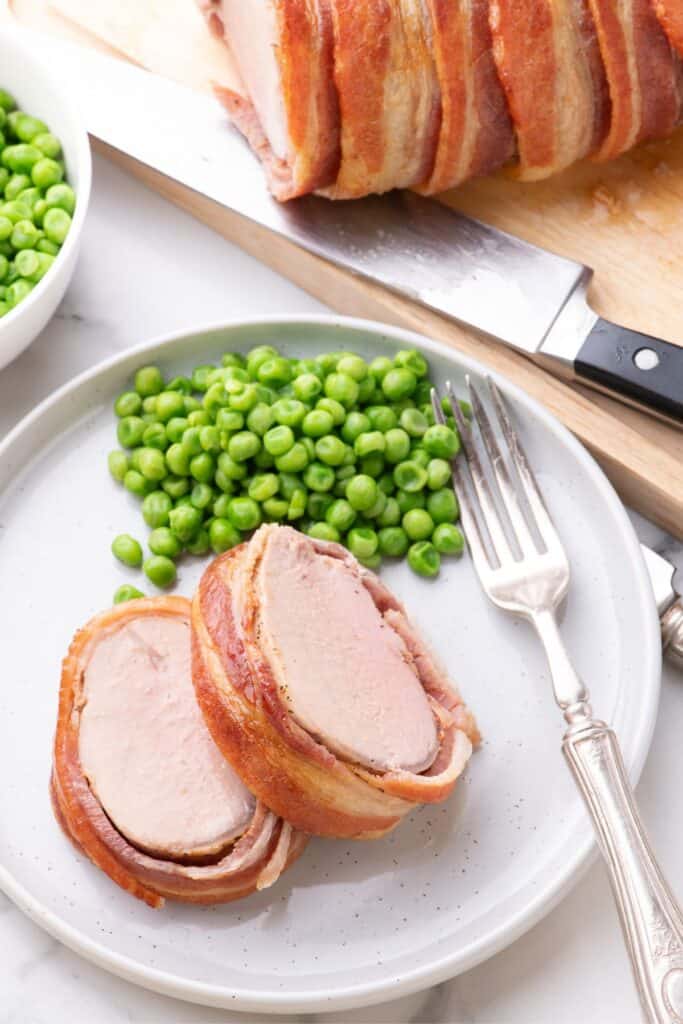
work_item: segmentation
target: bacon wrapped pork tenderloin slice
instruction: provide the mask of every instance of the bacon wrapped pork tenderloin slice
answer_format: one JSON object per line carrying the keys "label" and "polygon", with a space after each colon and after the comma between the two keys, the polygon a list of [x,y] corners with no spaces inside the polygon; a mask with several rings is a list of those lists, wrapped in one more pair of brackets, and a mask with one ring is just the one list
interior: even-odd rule
{"label": "bacon wrapped pork tenderloin slice", "polygon": [[154,907],[162,906],[165,897],[188,902],[213,903],[236,899],[273,883],[290,862],[303,850],[305,839],[256,800],[214,745],[195,700],[190,671],[190,603],[182,598],[170,597],[127,602],[94,618],[75,637],[63,665],[50,792],[57,819],[73,843],[122,888]]}
{"label": "bacon wrapped pork tenderloin slice", "polygon": [[192,604],[193,677],[198,701],[215,742],[254,793],[298,829],[325,836],[371,838],[390,830],[418,803],[442,801],[450,794],[479,737],[474,720],[407,620],[404,610],[374,575],[361,567],[341,546],[312,540],[287,527],[262,526],[249,543],[220,556],[206,570]]}
{"label": "bacon wrapped pork tenderloin slice", "polygon": [[334,30],[334,79],[338,93],[341,123],[341,163],[336,183],[323,193],[331,198],[348,199],[419,185],[430,177],[434,164],[440,126],[441,112],[439,79],[432,49],[432,23],[422,0],[368,0],[367,4],[352,0],[329,0]]}
{"label": "bacon wrapped pork tenderloin slice", "polygon": [[456,186],[471,177],[486,174],[500,167],[514,155],[515,139],[506,99],[499,80],[491,49],[491,36],[488,19],[488,0],[426,0],[432,23],[433,45],[441,92],[441,126],[434,165],[430,177],[417,189],[424,194],[435,194]]}
{"label": "bacon wrapped pork tenderloin slice", "polygon": [[588,0],[595,25],[608,82],[611,102],[611,121],[609,131],[596,155],[597,160],[613,159],[642,141],[667,137],[681,120],[683,94],[680,59],[674,54],[649,0]]}
{"label": "bacon wrapped pork tenderloin slice", "polygon": [[515,174],[525,180],[540,179],[560,171],[599,148],[608,131],[610,112],[609,94],[595,29],[586,0],[491,0],[490,15],[494,57],[516,129],[519,164]]}
{"label": "bacon wrapped pork tenderloin slice", "polygon": [[683,4],[678,0],[654,0],[654,7],[656,15],[666,34],[671,44],[679,54],[683,55]]}
{"label": "bacon wrapped pork tenderloin slice", "polygon": [[233,121],[262,161],[272,193],[280,200],[287,200],[334,183],[340,160],[338,102],[333,80],[333,48],[332,29],[327,0],[198,0],[213,33],[226,39],[237,64],[247,93],[246,97],[223,87],[216,87],[216,93]]}

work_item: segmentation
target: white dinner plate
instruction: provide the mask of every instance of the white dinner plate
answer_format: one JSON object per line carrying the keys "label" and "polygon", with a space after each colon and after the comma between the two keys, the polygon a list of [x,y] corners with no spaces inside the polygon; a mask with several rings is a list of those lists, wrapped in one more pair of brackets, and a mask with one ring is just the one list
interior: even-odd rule
{"label": "white dinner plate", "polygon": [[[2,614],[3,683],[0,694],[0,886],[37,923],[82,955],[120,976],[173,996],[208,1004],[264,1012],[349,1008],[397,997],[469,969],[514,940],[551,908],[576,880],[594,850],[591,826],[560,753],[562,724],[538,643],[526,625],[505,616],[484,598],[468,558],[445,560],[438,580],[418,579],[404,564],[382,567],[382,576],[405,603],[476,712],[485,741],[449,802],[416,810],[393,834],[375,842],[312,841],[302,858],[272,889],[230,905],[203,908],[170,903],[155,912],[120,890],[67,842],[51,815],[48,786],[60,664],[74,630],[109,603],[114,589],[127,578],[139,582],[139,575],[116,564],[108,548],[119,531],[146,536],[137,502],[110,479],[105,456],[116,444],[112,401],[142,363],[157,362],[171,375],[219,358],[222,352],[270,342],[302,358],[327,350],[349,348],[369,357],[414,345],[426,354],[438,384],[450,377],[462,389],[465,372],[480,376],[482,367],[421,337],[376,324],[330,317],[299,317],[217,327],[174,335],[125,352],[77,378],[36,409],[0,446],[0,607]],[[641,773],[659,703],[660,643],[655,607],[635,534],[615,493],[592,459],[558,422],[514,386],[501,382],[513,402],[524,440],[571,560],[572,582],[563,628],[568,646],[591,690],[596,711],[616,727],[633,780]],[[203,566],[198,560],[181,564],[177,590],[190,596]]]}

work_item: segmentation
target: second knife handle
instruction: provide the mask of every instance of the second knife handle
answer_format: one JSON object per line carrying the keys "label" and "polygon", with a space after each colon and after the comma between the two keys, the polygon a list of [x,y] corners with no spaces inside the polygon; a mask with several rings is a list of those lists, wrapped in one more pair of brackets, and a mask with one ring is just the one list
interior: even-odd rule
{"label": "second knife handle", "polygon": [[665,656],[671,660],[678,668],[683,669],[683,601],[679,599],[667,609],[661,618],[662,645]]}
{"label": "second knife handle", "polygon": [[660,871],[648,842],[627,776],[616,736],[606,724],[591,718],[585,718],[569,729],[563,740],[563,751],[578,783],[594,824],[608,870],[646,1021],[650,1024],[683,1024],[683,922],[680,911]]}
{"label": "second knife handle", "polygon": [[574,366],[577,376],[588,384],[616,392],[634,404],[645,407],[648,411],[683,423],[683,347],[624,327],[599,318],[575,358]]}

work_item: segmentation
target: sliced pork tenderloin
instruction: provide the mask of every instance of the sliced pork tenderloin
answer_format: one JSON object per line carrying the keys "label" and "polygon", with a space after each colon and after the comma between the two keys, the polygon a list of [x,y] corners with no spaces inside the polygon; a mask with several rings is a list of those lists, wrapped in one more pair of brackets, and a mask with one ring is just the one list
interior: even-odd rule
{"label": "sliced pork tenderloin", "polygon": [[403,609],[374,575],[363,569],[342,547],[313,540],[287,527],[263,526],[248,543],[219,557],[206,569],[193,603],[192,672],[199,703],[216,744],[250,788],[268,806],[302,831],[329,836],[368,838],[388,832],[416,803],[440,801],[448,797],[478,738],[475,721],[411,627]]}
{"label": "sliced pork tenderloin", "polygon": [[164,897],[193,902],[218,902],[234,899],[271,883],[304,846],[304,839],[259,804],[214,745],[195,700],[190,671],[190,603],[181,598],[159,598],[126,603],[95,618],[76,635],[63,667],[51,789],[58,820],[71,839],[120,886],[154,906],[162,905]]}
{"label": "sliced pork tenderloin", "polygon": [[334,183],[340,162],[338,102],[333,80],[332,27],[327,0],[198,0],[212,32],[226,39],[244,82],[246,97],[223,87],[216,87],[216,93],[236,126],[246,138],[263,163],[271,190],[278,200],[287,200]]}

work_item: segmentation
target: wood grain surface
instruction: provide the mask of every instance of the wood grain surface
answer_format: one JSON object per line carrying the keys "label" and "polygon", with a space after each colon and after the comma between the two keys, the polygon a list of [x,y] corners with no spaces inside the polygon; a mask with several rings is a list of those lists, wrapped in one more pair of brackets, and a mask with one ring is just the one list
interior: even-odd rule
{"label": "wood grain surface", "polygon": [[[592,266],[596,272],[590,298],[601,315],[677,343],[683,342],[683,131],[669,141],[645,146],[611,164],[583,163],[547,182],[523,184],[501,175],[475,181],[441,198],[445,203],[531,241]],[[420,331],[480,360],[509,377],[549,408],[590,449],[626,503],[679,537],[683,537],[683,432],[593,392],[559,381],[518,354],[473,335],[416,304],[353,277],[123,155],[96,142],[98,148],[158,192],[340,312],[372,318]],[[0,0],[0,17],[38,29],[69,36],[197,88],[208,89],[210,80],[238,83],[228,52],[206,34],[191,0],[56,0],[51,6],[42,0]]]}

